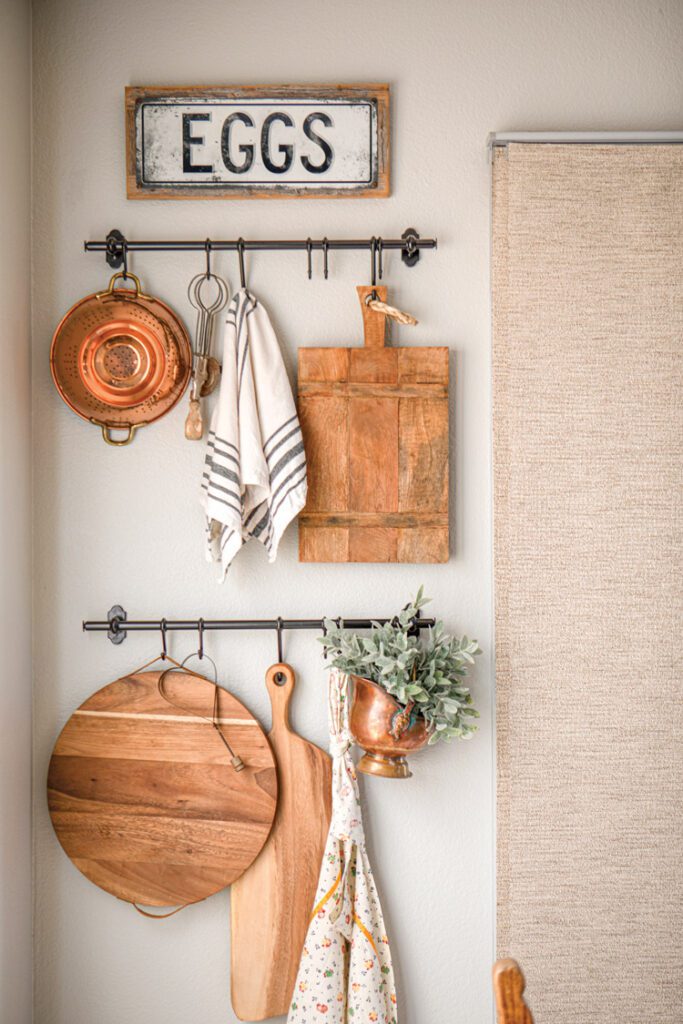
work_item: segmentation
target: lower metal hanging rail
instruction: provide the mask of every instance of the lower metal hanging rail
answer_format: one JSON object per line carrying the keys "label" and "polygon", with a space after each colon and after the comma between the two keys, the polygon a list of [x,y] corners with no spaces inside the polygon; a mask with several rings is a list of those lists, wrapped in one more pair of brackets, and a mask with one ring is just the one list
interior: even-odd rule
{"label": "lower metal hanging rail", "polygon": [[[324,619],[253,619],[241,620],[219,619],[199,619],[176,620],[167,619],[147,620],[128,620],[126,610],[117,605],[109,610],[106,620],[83,620],[82,627],[84,631],[105,632],[112,643],[119,644],[125,640],[128,631],[156,632],[177,631],[203,632],[212,630],[223,631],[248,630],[317,630],[324,631]],[[343,618],[339,617],[332,620],[346,628],[353,629],[370,629],[373,623],[385,624],[392,621],[392,618]],[[413,620],[411,632],[435,626],[435,618],[423,618],[418,614]]]}

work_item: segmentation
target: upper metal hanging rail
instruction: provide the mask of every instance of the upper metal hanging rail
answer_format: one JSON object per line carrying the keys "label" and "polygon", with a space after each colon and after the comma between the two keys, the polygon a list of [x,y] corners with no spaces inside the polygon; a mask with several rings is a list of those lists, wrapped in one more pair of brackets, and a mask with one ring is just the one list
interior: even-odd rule
{"label": "upper metal hanging rail", "polygon": [[125,263],[128,253],[139,252],[203,251],[207,254],[216,251],[238,251],[241,255],[246,251],[302,251],[307,253],[309,258],[312,251],[323,251],[327,268],[327,253],[331,250],[366,250],[372,252],[379,246],[380,251],[399,250],[405,266],[412,267],[418,262],[421,250],[437,249],[436,238],[421,238],[414,228],[408,228],[399,239],[378,238],[352,239],[310,238],[294,240],[248,240],[244,239],[218,240],[207,238],[199,240],[129,240],[117,229],[110,231],[105,240],[84,241],[84,250],[90,252],[105,252],[108,265],[116,270]]}
{"label": "upper metal hanging rail", "polygon": [[[198,632],[201,636],[206,630],[275,630],[279,633],[283,630],[324,630],[324,619],[283,619],[279,617],[274,619],[233,620],[225,619],[204,619],[172,620],[163,618],[155,620],[128,620],[126,610],[116,604],[109,610],[106,620],[89,620],[82,623],[83,630],[106,632],[110,641],[115,644],[121,644],[125,639],[128,631],[139,631],[160,632],[164,639],[167,631],[183,631]],[[348,629],[369,629],[375,621],[381,625],[394,620],[390,618],[336,618],[333,620]],[[422,618],[419,613],[413,620],[412,629],[416,631],[435,626],[435,618]]]}

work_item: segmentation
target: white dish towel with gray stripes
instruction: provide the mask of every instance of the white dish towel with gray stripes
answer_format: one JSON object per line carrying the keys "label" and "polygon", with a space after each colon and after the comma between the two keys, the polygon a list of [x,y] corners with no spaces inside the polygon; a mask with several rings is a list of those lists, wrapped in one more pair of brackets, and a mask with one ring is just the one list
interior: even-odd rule
{"label": "white dish towel with gray stripes", "polygon": [[202,503],[206,512],[207,560],[221,562],[223,580],[234,557],[245,542],[252,537],[264,544],[270,563],[275,560],[280,540],[286,528],[304,506],[307,492],[306,461],[302,436],[291,388],[277,338],[265,308],[245,288],[233,297],[226,316],[221,385],[210,428],[202,482]]}

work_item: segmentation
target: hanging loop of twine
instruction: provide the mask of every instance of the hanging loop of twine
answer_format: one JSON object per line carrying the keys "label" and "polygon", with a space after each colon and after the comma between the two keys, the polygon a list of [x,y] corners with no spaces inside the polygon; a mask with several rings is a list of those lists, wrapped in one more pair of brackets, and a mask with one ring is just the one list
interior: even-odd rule
{"label": "hanging loop of twine", "polygon": [[405,325],[417,325],[419,321],[412,315],[387,304],[379,299],[372,298],[371,293],[366,299],[366,304],[373,310],[384,315],[389,318]]}

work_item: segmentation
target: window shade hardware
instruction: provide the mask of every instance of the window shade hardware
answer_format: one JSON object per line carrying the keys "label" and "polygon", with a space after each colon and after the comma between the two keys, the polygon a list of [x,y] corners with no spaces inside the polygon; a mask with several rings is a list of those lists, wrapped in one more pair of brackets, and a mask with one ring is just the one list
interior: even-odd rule
{"label": "window shade hardware", "polygon": [[[318,239],[291,239],[257,240],[253,239],[215,240],[208,238],[197,240],[128,240],[118,229],[112,229],[104,240],[84,241],[84,251],[89,252],[105,252],[108,266],[117,269],[122,265],[128,254],[135,252],[162,252],[203,251],[209,259],[211,252],[226,251],[236,251],[242,254],[246,251],[262,252],[269,251],[306,251],[310,257],[311,251],[322,251],[326,257],[329,250],[356,250],[372,252],[377,239],[334,239],[325,237]],[[414,228],[408,228],[400,239],[381,238],[382,251],[397,250],[401,252],[402,260],[406,266],[413,267],[418,261],[422,250],[436,250],[437,238],[421,238]]]}
{"label": "window shade hardware", "polygon": [[512,143],[565,145],[563,144],[602,145],[683,144],[683,131],[614,131],[600,132],[596,131],[576,132],[553,131],[545,132],[494,132],[489,134],[487,144],[490,151],[497,147],[506,147]]}
{"label": "window shade hardware", "polygon": [[[171,631],[199,632],[204,633],[210,631],[242,631],[265,630],[276,631],[279,637],[282,630],[316,630],[324,632],[324,618],[306,619],[286,619],[279,617],[272,619],[248,619],[244,620],[199,618],[178,620],[162,618],[151,620],[129,620],[125,609],[119,605],[115,605],[108,611],[106,620],[87,620],[82,623],[83,631],[106,632],[111,642],[118,645],[124,641],[128,631],[143,632],[163,632],[164,635]],[[394,620],[390,618],[346,618],[342,620],[344,628],[353,629],[370,629],[373,623],[383,625]],[[411,633],[435,626],[435,619],[420,616],[419,611],[411,626]]]}

